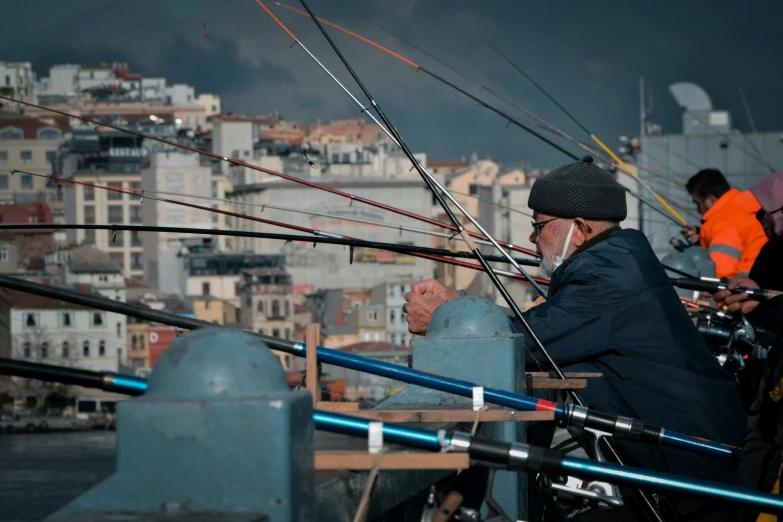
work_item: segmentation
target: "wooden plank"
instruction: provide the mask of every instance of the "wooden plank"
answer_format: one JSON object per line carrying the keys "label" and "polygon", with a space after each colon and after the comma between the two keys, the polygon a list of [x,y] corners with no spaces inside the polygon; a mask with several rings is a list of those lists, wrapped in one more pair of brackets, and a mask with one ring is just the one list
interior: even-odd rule
{"label": "wooden plank", "polygon": [[321,399],[320,383],[318,378],[317,357],[317,346],[321,344],[320,324],[314,323],[306,326],[305,338],[306,344],[306,389],[311,393],[314,407],[318,404]]}
{"label": "wooden plank", "polygon": [[568,379],[564,380],[556,379],[532,379],[532,389],[582,389],[587,388],[587,379]]}
{"label": "wooden plank", "polygon": [[[396,410],[362,410],[351,413],[355,416],[388,422],[403,423],[435,423],[474,422],[476,418],[476,412],[468,409],[462,410]],[[516,421],[541,421],[554,420],[554,413],[548,411],[524,412],[499,409],[482,411],[479,420],[483,422]]]}
{"label": "wooden plank", "polygon": [[321,401],[316,404],[316,408],[326,411],[337,412],[349,412],[354,413],[359,411],[359,403],[355,402],[333,402]]}
{"label": "wooden plank", "polygon": [[[596,378],[604,376],[599,372],[564,372],[565,378]],[[549,372],[526,372],[530,375],[535,379],[544,378],[551,378]]]}
{"label": "wooden plank", "polygon": [[[469,456],[465,453],[435,453],[413,452],[390,452],[383,455],[380,465],[380,469],[384,470],[433,469],[465,469],[469,467]],[[315,471],[334,470],[368,470],[372,468],[377,455],[365,452],[347,451],[316,451],[315,456]]]}

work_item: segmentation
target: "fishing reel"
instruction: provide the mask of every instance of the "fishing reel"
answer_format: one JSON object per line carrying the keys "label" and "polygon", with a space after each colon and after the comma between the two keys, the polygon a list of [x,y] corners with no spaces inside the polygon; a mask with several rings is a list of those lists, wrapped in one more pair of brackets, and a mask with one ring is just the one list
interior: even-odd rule
{"label": "fishing reel", "polygon": [[737,372],[745,368],[744,357],[752,353],[756,340],[756,331],[744,315],[740,313],[734,315],[718,310],[699,311],[693,314],[694,322],[699,332],[707,343],[713,354],[724,368]]}

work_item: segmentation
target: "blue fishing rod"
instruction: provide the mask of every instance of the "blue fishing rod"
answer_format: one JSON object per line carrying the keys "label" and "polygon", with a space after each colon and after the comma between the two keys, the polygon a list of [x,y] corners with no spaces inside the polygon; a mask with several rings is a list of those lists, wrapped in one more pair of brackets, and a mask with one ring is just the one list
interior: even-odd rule
{"label": "blue fishing rod", "polygon": [[[783,497],[743,488],[728,487],[718,483],[684,478],[674,474],[655,472],[567,456],[555,451],[521,443],[498,441],[472,436],[464,432],[448,430],[432,430],[384,422],[381,426],[384,442],[430,451],[447,451],[467,453],[473,461],[525,472],[555,474],[563,473],[586,480],[600,480],[614,484],[669,492],[680,496],[699,497],[752,508],[766,512],[783,514]],[[148,386],[147,379],[110,372],[102,372],[0,358],[0,375],[8,375],[101,389],[133,396],[144,395]],[[313,410],[314,429],[361,438],[368,438],[372,420],[318,410]]]}
{"label": "blue fishing rod", "polygon": [[[740,457],[740,448],[669,430],[662,427],[650,425],[641,420],[599,412],[574,404],[563,404],[544,400],[516,393],[484,387],[484,402],[520,411],[551,411],[558,422],[565,426],[592,429],[628,440],[667,446],[714,457],[730,459]],[[33,294],[119,314],[190,330],[222,326],[164,311],[117,301],[98,295],[88,294],[7,276],[0,276],[0,287]],[[476,384],[410,368],[401,365],[369,359],[362,356],[318,346],[317,351],[317,360],[323,363],[364,372],[415,385],[472,399]],[[265,342],[270,348],[299,357],[306,357],[306,345],[302,343],[256,333],[248,332]]]}

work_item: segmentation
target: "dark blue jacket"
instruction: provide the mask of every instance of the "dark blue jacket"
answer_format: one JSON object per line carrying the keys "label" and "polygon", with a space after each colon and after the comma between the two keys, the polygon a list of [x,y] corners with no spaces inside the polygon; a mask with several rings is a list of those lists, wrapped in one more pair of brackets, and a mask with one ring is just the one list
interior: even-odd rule
{"label": "dark blue jacket", "polygon": [[[604,377],[588,380],[588,388],[578,392],[589,407],[603,412],[634,417],[668,429],[740,446],[745,429],[745,413],[733,377],[721,368],[696,329],[644,235],[637,230],[616,228],[599,236],[566,259],[553,275],[546,302],[525,312],[524,316],[557,364],[565,371],[601,372]],[[625,447],[643,467],[717,479],[715,474],[730,468],[726,462],[680,451],[626,442]],[[527,370],[534,371],[546,366],[544,358],[527,338]],[[515,330],[524,332],[520,321],[513,319]]]}

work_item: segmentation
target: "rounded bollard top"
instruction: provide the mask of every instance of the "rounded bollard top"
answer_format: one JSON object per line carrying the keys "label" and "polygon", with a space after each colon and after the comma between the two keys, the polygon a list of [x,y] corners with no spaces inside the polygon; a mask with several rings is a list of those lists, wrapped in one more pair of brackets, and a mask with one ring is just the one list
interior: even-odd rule
{"label": "rounded bollard top", "polygon": [[477,296],[465,296],[447,302],[436,309],[432,316],[426,338],[450,338],[503,336],[513,334],[509,318],[501,308],[488,300]]}
{"label": "rounded bollard top", "polygon": [[[698,278],[701,274],[698,266],[693,257],[679,251],[673,251],[666,255],[660,262],[665,265],[685,273],[689,274],[693,277]],[[682,275],[666,270],[670,277],[682,277]],[[685,250],[690,250],[697,247],[692,247]]]}
{"label": "rounded bollard top", "polygon": [[194,331],[177,339],[161,354],[150,376],[147,396],[183,399],[220,399],[256,396],[271,392],[288,391],[287,380],[279,359],[261,340],[250,334],[235,329],[223,328],[208,328]]}

